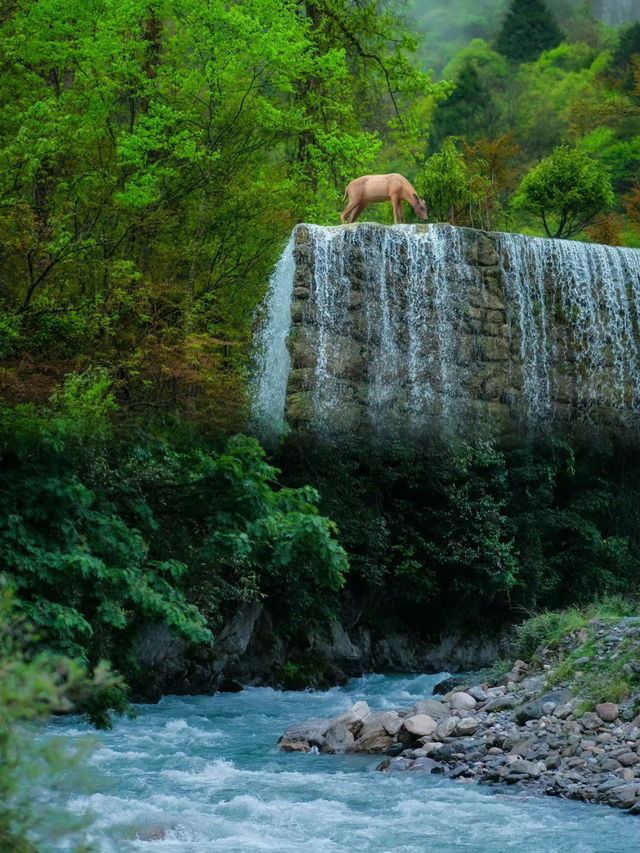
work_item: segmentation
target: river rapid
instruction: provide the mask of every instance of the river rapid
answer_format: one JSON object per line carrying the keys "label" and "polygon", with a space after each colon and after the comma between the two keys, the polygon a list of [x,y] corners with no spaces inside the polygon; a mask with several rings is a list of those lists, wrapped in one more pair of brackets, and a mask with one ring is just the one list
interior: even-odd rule
{"label": "river rapid", "polygon": [[[96,743],[80,787],[51,791],[45,795],[61,823],[83,814],[89,817],[81,838],[101,853],[144,851],[163,853],[301,853],[454,853],[508,853],[636,853],[640,848],[640,826],[637,819],[610,808],[529,795],[513,788],[487,787],[437,776],[407,773],[392,775],[376,772],[379,756],[282,754],[275,745],[286,726],[309,718],[337,716],[362,698],[374,709],[407,708],[430,695],[441,675],[393,676],[369,675],[325,692],[278,692],[268,688],[249,688],[240,693],[187,697],[166,696],[156,705],[139,705],[136,720],[117,720],[112,731],[93,734]],[[68,742],[80,743],[92,730],[75,717],[57,719],[48,730]],[[60,853],[73,849],[69,842],[60,841],[41,848],[44,853]]]}

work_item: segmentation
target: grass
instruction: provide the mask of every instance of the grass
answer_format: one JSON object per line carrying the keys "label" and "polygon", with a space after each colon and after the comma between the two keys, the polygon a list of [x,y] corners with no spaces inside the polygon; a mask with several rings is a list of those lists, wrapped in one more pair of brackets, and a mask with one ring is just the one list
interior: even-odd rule
{"label": "grass", "polygon": [[585,711],[591,709],[597,704],[604,701],[621,702],[640,690],[640,675],[625,665],[640,658],[640,635],[624,638],[613,656],[602,653],[603,637],[596,636],[595,623],[616,624],[621,618],[639,615],[638,603],[618,597],[608,597],[582,608],[571,608],[561,611],[548,611],[529,618],[515,628],[515,653],[526,661],[542,664],[543,660],[552,661],[546,680],[551,686],[569,683],[575,694],[582,698]]}

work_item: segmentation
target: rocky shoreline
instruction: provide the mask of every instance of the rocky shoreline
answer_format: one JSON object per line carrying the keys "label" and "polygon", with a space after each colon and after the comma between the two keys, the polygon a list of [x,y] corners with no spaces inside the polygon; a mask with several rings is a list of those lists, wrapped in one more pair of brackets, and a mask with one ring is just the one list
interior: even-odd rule
{"label": "rocky shoreline", "polygon": [[[441,698],[429,697],[408,709],[372,711],[366,702],[358,702],[343,716],[333,719],[317,719],[290,726],[277,743],[285,751],[333,753],[361,753],[385,755],[377,769],[384,772],[413,772],[442,773],[452,778],[482,783],[520,785],[536,793],[617,807],[640,815],[640,715],[634,716],[637,696],[624,702],[600,702],[591,710],[584,710],[585,701],[566,683],[549,690],[547,666],[540,671],[522,661],[516,661],[510,672],[504,674],[494,683],[456,677],[443,683],[441,690],[447,690]],[[628,621],[619,633],[621,637],[640,630],[636,619]],[[601,629],[611,634],[611,626]]]}

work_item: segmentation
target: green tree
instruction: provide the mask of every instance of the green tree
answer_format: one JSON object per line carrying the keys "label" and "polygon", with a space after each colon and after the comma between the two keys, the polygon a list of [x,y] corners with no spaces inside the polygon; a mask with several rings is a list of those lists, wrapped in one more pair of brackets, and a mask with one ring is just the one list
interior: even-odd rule
{"label": "green tree", "polygon": [[525,176],[514,199],[514,206],[534,214],[541,218],[546,233],[549,237],[568,238],[577,234],[601,211],[611,207],[614,200],[611,182],[606,170],[582,151],[563,145],[554,149],[553,154],[545,159]]}
{"label": "green tree", "polygon": [[505,58],[491,49],[487,43],[480,39],[473,39],[468,46],[459,51],[443,71],[446,78],[453,80],[454,88],[447,98],[436,106],[430,131],[429,146],[431,151],[436,151],[447,136],[463,136],[469,143],[487,135],[496,136],[505,131],[504,91],[509,77],[509,67]]}
{"label": "green tree", "polygon": [[463,155],[458,151],[456,137],[449,137],[443,144],[441,150],[427,159],[415,182],[416,188],[420,195],[425,198],[431,217],[438,221],[450,221],[454,225],[456,218],[469,202],[469,186],[467,170]]}
{"label": "green tree", "polygon": [[511,60],[518,62],[530,61],[536,59],[542,51],[556,47],[563,39],[563,35],[543,0],[512,0],[495,43],[496,50]]}

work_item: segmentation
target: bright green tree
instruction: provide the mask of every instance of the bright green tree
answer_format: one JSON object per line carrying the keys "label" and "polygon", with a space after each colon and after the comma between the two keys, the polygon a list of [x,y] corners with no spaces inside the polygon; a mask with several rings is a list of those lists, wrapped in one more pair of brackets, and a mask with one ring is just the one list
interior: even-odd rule
{"label": "bright green tree", "polygon": [[576,235],[601,211],[611,207],[614,200],[610,179],[606,170],[582,151],[563,145],[554,149],[553,154],[545,159],[524,177],[514,201],[514,205],[541,218],[546,233],[549,237],[568,238]]}
{"label": "bright green tree", "polygon": [[467,170],[463,155],[458,151],[456,137],[448,137],[443,144],[441,150],[427,159],[415,183],[417,191],[425,198],[430,215],[435,221],[450,221],[455,224],[456,217],[467,205],[469,198],[469,184]]}
{"label": "bright green tree", "polygon": [[542,51],[555,47],[563,40],[563,35],[546,5],[542,0],[512,0],[495,44],[496,50],[511,60],[518,62],[535,60]]}

